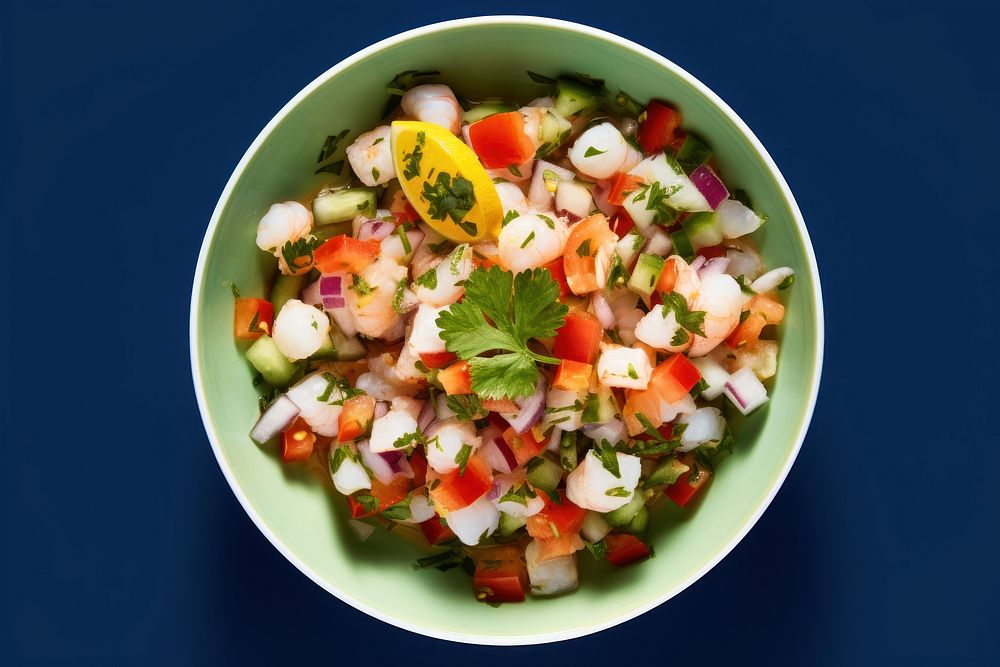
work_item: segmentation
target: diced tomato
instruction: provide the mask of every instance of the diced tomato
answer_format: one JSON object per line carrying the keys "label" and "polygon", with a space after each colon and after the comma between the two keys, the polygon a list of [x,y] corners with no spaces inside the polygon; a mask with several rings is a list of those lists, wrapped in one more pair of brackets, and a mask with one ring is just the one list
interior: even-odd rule
{"label": "diced tomato", "polygon": [[428,465],[426,457],[421,449],[417,446],[413,451],[409,459],[409,463],[414,475],[411,484],[413,488],[418,488],[426,484],[426,476]]}
{"label": "diced tomato", "polygon": [[675,128],[673,139],[669,142],[668,146],[675,152],[679,151],[685,140],[688,134],[685,130],[679,128]]}
{"label": "diced tomato", "polygon": [[658,279],[655,291],[658,293],[668,294],[674,290],[678,276],[678,262],[669,260],[664,262],[663,268]]}
{"label": "diced tomato", "polygon": [[680,113],[661,102],[654,100],[649,103],[645,111],[646,117],[640,125],[637,132],[637,139],[644,152],[648,154],[658,153],[674,140],[675,131],[681,125],[682,119]]}
{"label": "diced tomato", "polygon": [[357,495],[365,494],[373,497],[378,504],[376,509],[369,511],[364,504],[358,501],[352,496],[347,497],[352,518],[363,518],[380,512],[403,500],[407,495],[410,489],[409,479],[401,476],[395,476],[389,484],[384,484],[375,479],[371,480],[371,489],[367,491],[360,491]]}
{"label": "diced tomato", "polygon": [[658,365],[654,370],[651,377],[650,384],[667,403],[675,403],[686,395],[701,378],[701,374],[685,355],[678,353]]}
{"label": "diced tomato", "polygon": [[522,465],[536,456],[544,450],[547,443],[546,439],[538,436],[533,428],[526,431],[522,434],[518,434],[511,426],[504,430],[502,437],[514,454],[518,465]]}
{"label": "diced tomato", "polygon": [[374,417],[375,399],[367,395],[360,395],[347,399],[344,403],[338,419],[338,429],[337,442],[340,443],[352,441],[363,435],[369,429]]}
{"label": "diced tomato", "polygon": [[477,456],[471,456],[463,473],[456,469],[438,477],[438,481],[430,483],[430,494],[435,504],[447,511],[453,511],[466,507],[480,498],[492,488],[492,478],[489,466]]}
{"label": "diced tomato", "polygon": [[297,417],[283,434],[282,451],[282,460],[286,463],[308,460],[311,456],[316,439],[316,435],[311,431],[308,425],[301,417]]}
{"label": "diced tomato", "polygon": [[420,353],[419,356],[421,360],[428,369],[441,369],[457,359],[456,355],[452,352],[444,351],[445,352],[427,353]]}
{"label": "diced tomato", "polygon": [[490,169],[522,164],[534,156],[534,148],[530,138],[526,135],[524,117],[519,110],[491,115],[470,125],[469,134],[471,146],[484,165]]}
{"label": "diced tomato", "polygon": [[542,511],[528,518],[527,531],[533,537],[543,539],[550,539],[578,533],[586,515],[586,511],[570,501],[563,490],[558,491],[561,503],[553,502],[546,492],[542,492],[547,502]]}
{"label": "diced tomato", "polygon": [[359,240],[344,234],[328,239],[314,251],[314,262],[317,269],[324,273],[358,273],[370,264],[378,255],[380,251],[380,242],[376,240]]}
{"label": "diced tomato", "polygon": [[[701,466],[692,454],[687,454],[680,458],[682,463],[689,466],[690,470],[681,475],[675,483],[665,488],[664,493],[680,507],[684,507],[696,493],[711,477],[711,471]],[[696,481],[692,484],[691,475],[697,473]]]}
{"label": "diced tomato", "polygon": [[402,190],[396,190],[393,194],[388,209],[396,219],[397,224],[401,224],[411,222],[418,222],[421,220],[419,215],[410,204]]}
{"label": "diced tomato", "polygon": [[447,525],[443,524],[440,518],[436,516],[419,524],[425,538],[430,545],[435,546],[448,541],[454,538],[455,534]]}
{"label": "diced tomato", "polygon": [[721,245],[715,245],[713,246],[709,246],[698,249],[696,254],[704,257],[707,259],[711,259],[724,256],[726,255],[726,248]]}
{"label": "diced tomato", "polygon": [[[660,436],[664,439],[668,440],[673,437],[673,425],[670,423],[659,425],[656,429]],[[640,440],[647,441],[652,439],[651,436],[645,433],[640,433],[633,438],[636,440]]]}
{"label": "diced tomato", "polygon": [[756,344],[763,329],[769,324],[778,324],[783,318],[785,309],[783,305],[771,296],[765,295],[755,295],[746,305],[743,310],[748,313],[744,319],[727,338],[725,342],[731,348],[736,348],[742,346],[752,346]]}
{"label": "diced tomato", "polygon": [[608,221],[603,214],[597,213],[576,223],[571,227],[563,257],[564,269],[568,285],[574,294],[581,295],[594,291],[599,287],[596,275],[596,263],[595,256],[600,246],[606,243],[619,241],[617,235],[611,231]]}
{"label": "diced tomato", "polygon": [[439,381],[448,395],[461,395],[473,393],[471,383],[471,377],[469,369],[469,365],[467,361],[458,361],[439,371],[438,376]]}
{"label": "diced tomato", "polygon": [[634,229],[634,221],[630,215],[626,210],[622,209],[616,214],[613,229],[614,232],[620,239],[625,237],[628,233]]}
{"label": "diced tomato", "polygon": [[234,313],[234,334],[237,339],[248,340],[257,339],[262,335],[271,333],[273,322],[273,305],[269,301],[258,298],[241,297],[236,299]]}
{"label": "diced tomato", "polygon": [[564,324],[557,332],[553,345],[553,356],[582,363],[593,364],[597,358],[600,342],[604,335],[604,331],[599,321],[592,315],[584,311],[571,311],[566,315]]}
{"label": "diced tomato", "polygon": [[559,287],[559,294],[560,298],[566,297],[572,293],[566,278],[563,259],[561,258],[548,263],[542,267],[547,269],[551,275],[552,279],[556,281]]}
{"label": "diced tomato", "polygon": [[604,537],[604,542],[607,549],[605,558],[614,565],[620,567],[649,557],[651,553],[648,547],[634,535],[623,533],[611,533]]}
{"label": "diced tomato", "polygon": [[519,602],[524,600],[528,583],[527,571],[523,558],[523,552],[519,547],[507,546],[484,551],[479,555],[474,576],[474,583],[477,599],[486,602]]}
{"label": "diced tomato", "polygon": [[654,428],[662,423],[661,415],[663,399],[653,386],[651,386],[645,390],[627,390],[625,403],[623,409],[624,422],[632,436],[643,433],[644,427],[637,415],[641,414],[645,416]]}
{"label": "diced tomato", "polygon": [[642,185],[642,180],[635,176],[624,172],[618,172],[611,177],[608,199],[609,203],[618,206],[622,205],[627,194],[636,190]]}
{"label": "diced tomato", "polygon": [[515,402],[509,399],[484,399],[480,401],[483,409],[489,412],[516,413],[519,409],[519,408]]}
{"label": "diced tomato", "polygon": [[590,383],[590,379],[593,369],[593,365],[567,359],[563,359],[560,363],[553,382],[553,386],[559,389],[574,391],[579,391],[588,388]]}

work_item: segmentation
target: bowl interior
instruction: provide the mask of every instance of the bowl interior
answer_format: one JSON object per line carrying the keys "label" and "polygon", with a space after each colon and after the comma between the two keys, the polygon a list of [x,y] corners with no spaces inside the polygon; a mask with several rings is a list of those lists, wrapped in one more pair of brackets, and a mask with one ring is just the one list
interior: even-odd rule
{"label": "bowl interior", "polygon": [[[243,170],[234,176],[217,212],[217,224],[209,232],[194,289],[192,331],[194,369],[206,423],[222,465],[249,512],[284,554],[329,591],[380,618],[432,636],[489,643],[525,643],[570,637],[605,627],[650,607],[683,588],[720,558],[752,523],[791,463],[811,408],[820,344],[818,289],[810,267],[811,252],[778,180],[746,135],[704,88],[617,38],[578,26],[525,19],[459,22],[421,30],[364,53],[331,76],[325,75],[285,113],[247,156]],[[684,113],[685,127],[705,138],[714,150],[726,183],[749,191],[756,207],[771,217],[758,236],[768,266],[789,265],[799,270],[795,286],[786,293],[787,315],[780,332],[779,370],[769,405],[741,424],[735,453],[722,464],[706,495],[684,512],[670,505],[654,514],[649,537],[659,556],[640,566],[619,571],[581,555],[581,589],[569,597],[492,607],[474,601],[468,579],[461,572],[411,571],[409,565],[422,550],[381,530],[362,545],[347,527],[345,503],[316,472],[282,465],[275,453],[256,447],[246,436],[258,413],[251,371],[231,333],[232,299],[228,283],[233,280],[245,295],[265,295],[272,262],[254,244],[256,222],[272,202],[304,197],[329,177],[313,175],[318,152],[327,136],[349,128],[356,134],[377,124],[387,98],[385,87],[397,72],[410,69],[435,70],[460,94],[472,99],[503,94],[527,101],[545,90],[527,77],[526,69],[546,74],[580,72],[606,79],[611,90],[620,88],[641,101],[657,96],[671,101]]]}

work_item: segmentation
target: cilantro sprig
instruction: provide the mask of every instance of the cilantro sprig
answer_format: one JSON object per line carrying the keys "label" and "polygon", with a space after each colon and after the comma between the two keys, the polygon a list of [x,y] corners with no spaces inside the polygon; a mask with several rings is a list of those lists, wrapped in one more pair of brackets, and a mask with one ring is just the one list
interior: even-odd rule
{"label": "cilantro sprig", "polygon": [[494,266],[488,269],[478,268],[466,279],[464,299],[439,315],[437,322],[447,349],[469,363],[473,391],[481,397],[490,399],[509,398],[532,395],[540,378],[536,362],[557,364],[560,360],[536,353],[529,346],[530,340],[552,337],[563,324],[568,308],[558,301],[558,285],[544,268],[515,274]]}
{"label": "cilantro sprig", "polygon": [[689,340],[689,333],[704,336],[703,324],[706,315],[705,311],[690,311],[684,296],[676,292],[671,292],[667,294],[662,294],[662,316],[665,320],[671,311],[673,312],[677,322],[680,326],[671,340],[671,346],[681,346]]}

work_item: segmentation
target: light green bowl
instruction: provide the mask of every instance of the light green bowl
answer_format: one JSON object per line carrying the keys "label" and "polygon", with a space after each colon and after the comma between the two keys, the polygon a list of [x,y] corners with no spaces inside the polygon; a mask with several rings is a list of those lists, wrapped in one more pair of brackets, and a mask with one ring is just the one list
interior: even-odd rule
{"label": "light green bowl", "polygon": [[[463,642],[504,645],[540,643],[577,637],[619,624],[661,604],[695,581],[723,558],[757,521],[787,475],[805,434],[818,391],[823,345],[822,303],[815,258],[799,209],[771,157],[738,116],[708,88],[670,61],[623,38],[582,25],[533,17],[487,17],[446,22],[406,32],[371,46],[331,68],[292,99],[260,133],[234,171],[212,216],[198,260],[192,295],[190,334],[194,383],[205,427],[223,472],[249,516],[288,560],[331,594],[375,618],[424,635]],[[682,111],[686,128],[703,136],[714,150],[727,185],[745,189],[770,220],[757,236],[769,266],[793,266],[798,272],[796,283],[786,294],[787,315],[781,328],[779,369],[769,405],[752,416],[741,428],[735,453],[723,463],[703,498],[685,511],[671,506],[653,514],[649,536],[658,556],[644,564],[620,570],[581,556],[581,588],[572,595],[493,608],[474,601],[469,580],[461,572],[411,571],[409,566],[421,551],[382,530],[362,545],[346,525],[346,503],[327,483],[251,443],[247,435],[258,414],[251,372],[232,336],[232,280],[248,295],[263,295],[273,264],[254,245],[256,223],[272,202],[306,197],[322,179],[313,175],[317,154],[326,136],[347,127],[359,132],[376,125],[386,100],[385,83],[406,69],[440,70],[453,89],[470,98],[505,95],[528,100],[544,90],[525,75],[526,69],[549,74],[580,72],[604,79],[642,101],[655,97],[670,100]]]}

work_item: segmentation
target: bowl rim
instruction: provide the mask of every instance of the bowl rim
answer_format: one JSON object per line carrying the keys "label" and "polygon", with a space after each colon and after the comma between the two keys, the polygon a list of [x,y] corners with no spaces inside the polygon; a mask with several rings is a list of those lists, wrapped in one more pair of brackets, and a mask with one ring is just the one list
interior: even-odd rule
{"label": "bowl rim", "polygon": [[[786,478],[798,455],[812,419],[821,379],[824,351],[825,326],[820,276],[813,247],[800,210],[783,175],[761,142],[734,110],[707,86],[680,66],[658,53],[631,40],[601,29],[562,19],[519,15],[497,15],[462,18],[433,23],[392,35],[356,52],[329,68],[304,87],[281,108],[264,127],[247,149],[228,180],[214,209],[198,255],[191,295],[189,330],[192,378],[203,425],[218,464],[236,498],[258,529],[285,558],[316,584],[341,601],[378,620],[419,635],[462,643],[501,646],[530,645],[568,640],[599,632],[633,619],[662,604],[693,584],[727,556],[754,526],[769,506]],[[322,85],[345,69],[379,51],[406,41],[466,26],[513,25],[552,28],[598,38],[635,53],[674,73],[712,102],[746,138],[765,164],[785,201],[804,247],[809,272],[812,277],[816,343],[813,359],[812,382],[806,397],[807,404],[790,452],[782,468],[759,505],[724,545],[680,583],[637,606],[608,619],[564,630],[528,635],[495,636],[456,632],[409,622],[370,606],[344,593],[320,576],[271,531],[254,509],[224,457],[220,440],[210,419],[201,374],[201,357],[196,340],[199,323],[198,311],[207,255],[221,217],[236,185],[249,163],[276,126],[300,103]]]}

